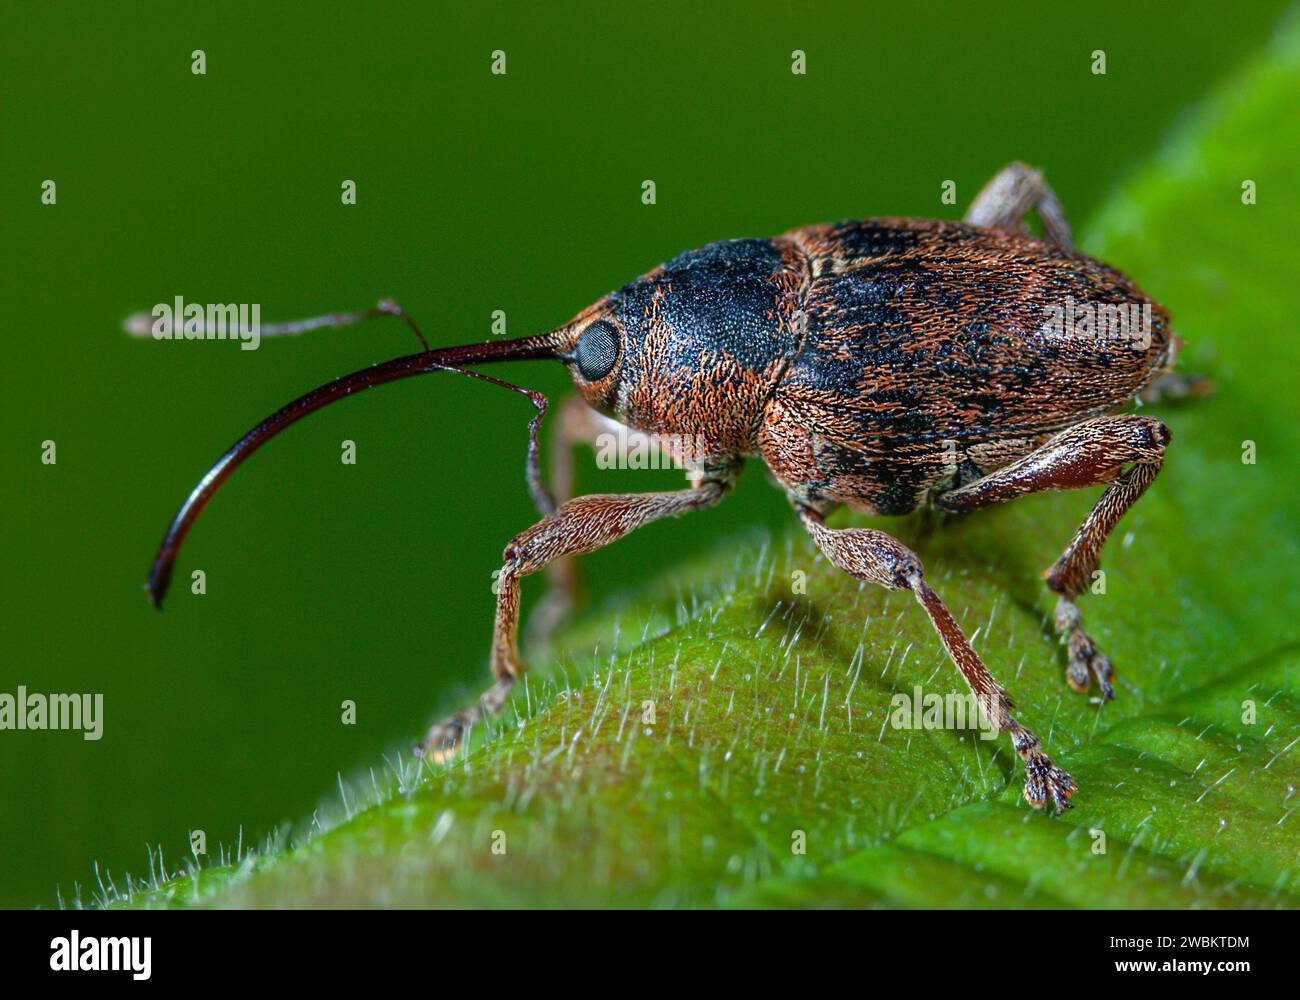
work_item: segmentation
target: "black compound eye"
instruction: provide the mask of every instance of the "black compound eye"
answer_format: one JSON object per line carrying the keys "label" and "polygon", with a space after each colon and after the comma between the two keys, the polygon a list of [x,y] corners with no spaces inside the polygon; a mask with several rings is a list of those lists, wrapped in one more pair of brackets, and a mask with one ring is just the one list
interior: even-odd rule
{"label": "black compound eye", "polygon": [[576,362],[580,373],[587,382],[596,382],[605,378],[613,369],[618,351],[618,336],[612,325],[603,320],[597,320],[586,327],[579,338],[576,347]]}

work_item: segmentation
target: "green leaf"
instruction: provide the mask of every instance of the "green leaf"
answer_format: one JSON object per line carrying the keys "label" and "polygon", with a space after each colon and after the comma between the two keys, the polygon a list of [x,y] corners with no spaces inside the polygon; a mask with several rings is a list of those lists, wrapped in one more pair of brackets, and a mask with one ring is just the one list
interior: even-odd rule
{"label": "green leaf", "polygon": [[[1105,554],[1107,593],[1083,598],[1085,623],[1119,670],[1119,699],[1101,708],[1067,690],[1040,570],[1056,558],[1098,491],[1037,496],[942,525],[920,517],[882,524],[922,555],[928,574],[1053,756],[1079,781],[1074,809],[1055,821],[1023,803],[1021,769],[1005,740],[982,741],[974,731],[893,729],[886,721],[894,692],[965,690],[911,596],[863,586],[828,567],[798,530],[774,543],[736,539],[615,614],[590,618],[570,635],[570,649],[618,648],[614,656],[568,656],[537,669],[500,726],[468,754],[442,769],[404,763],[344,791],[340,815],[290,846],[270,845],[226,865],[138,885],[108,902],[134,905],[1059,906],[1296,906],[1300,896],[1300,626],[1295,345],[1300,286],[1293,273],[1299,218],[1300,132],[1293,127],[1300,86],[1300,24],[1294,22],[1112,199],[1083,244],[1089,252],[1123,268],[1170,309],[1187,346],[1181,367],[1213,376],[1218,393],[1193,405],[1157,408],[1174,433],[1164,472],[1119,528]],[[1255,182],[1258,204],[1243,204],[1242,182]],[[792,585],[796,570],[807,574],[807,596]],[[1258,461],[1242,461],[1249,441]]]}

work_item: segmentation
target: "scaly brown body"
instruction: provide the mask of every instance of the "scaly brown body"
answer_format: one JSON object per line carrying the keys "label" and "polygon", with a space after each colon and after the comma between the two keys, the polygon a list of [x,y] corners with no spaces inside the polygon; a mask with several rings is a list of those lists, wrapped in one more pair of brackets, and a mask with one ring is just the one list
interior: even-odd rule
{"label": "scaly brown body", "polygon": [[[725,497],[747,457],[760,457],[782,485],[816,545],[833,564],[860,578],[914,593],[995,730],[1007,733],[1026,766],[1025,798],[1037,806],[1065,809],[1076,787],[1012,713],[1012,704],[928,583],[919,559],[892,536],[873,529],[828,527],[825,519],[838,505],[885,516],[906,513],[927,502],[948,511],[966,511],[1040,490],[1106,485],[1106,491],[1045,578],[1058,597],[1055,623],[1069,647],[1067,678],[1076,691],[1097,683],[1104,701],[1113,696],[1113,670],[1083,629],[1076,601],[1089,583],[1108,533],[1157,475],[1170,434],[1158,419],[1115,412],[1153,383],[1171,361],[1173,338],[1166,313],[1117,270],[1073,251],[1061,206],[1038,172],[1014,163],[982,190],[962,223],[889,217],[802,228],[773,239],[731,240],[690,251],[605,297],[555,331],[519,340],[425,351],[346,376],[295,401],[244,435],[193,491],[169,528],[150,575],[150,593],[159,603],[182,539],[217,487],[248,454],[302,415],[367,387],[426,372],[513,358],[559,358],[569,369],[583,401],[564,408],[554,472],[564,501],[557,507],[539,481],[536,434],[546,399],[527,392],[539,412],[530,426],[529,486],[545,517],[505,547],[490,665],[497,680],[477,703],[433,727],[423,746],[441,756],[455,750],[473,724],[501,708],[524,668],[517,651],[520,577],[550,567],[554,587],[536,622],[553,628],[573,598],[572,558],[611,543],[644,523],[712,506]],[[622,425],[686,462],[692,488],[662,493],[568,497],[572,476],[569,447]],[[375,310],[262,329],[263,336],[403,312],[390,302]],[[1043,223],[1043,239],[1026,234],[1022,218],[1034,209]],[[466,373],[523,392],[480,373]]]}
{"label": "scaly brown body", "polygon": [[[972,481],[1001,468],[1072,424],[1116,410],[1148,385],[1167,364],[1170,341],[1167,315],[1120,273],[1099,262],[1021,233],[926,220],[882,219],[803,229],[789,235],[804,256],[809,279],[800,307],[808,319],[806,340],[771,393],[759,432],[758,452],[795,499],[814,505],[842,503],[857,510],[884,515],[906,514],[924,503],[930,494]],[[1151,305],[1153,319],[1150,343],[1143,349],[1131,341],[1055,337],[1044,333],[1045,319],[1061,301]]]}

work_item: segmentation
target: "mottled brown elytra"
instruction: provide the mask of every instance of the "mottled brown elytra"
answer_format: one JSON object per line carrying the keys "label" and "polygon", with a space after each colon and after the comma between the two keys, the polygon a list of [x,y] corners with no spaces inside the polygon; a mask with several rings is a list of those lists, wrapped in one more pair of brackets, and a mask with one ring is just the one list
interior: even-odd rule
{"label": "mottled brown elytra", "polygon": [[[896,539],[876,529],[827,527],[826,516],[839,506],[879,515],[902,515],[928,503],[944,511],[967,511],[1038,491],[1107,487],[1045,579],[1058,598],[1054,624],[1068,644],[1067,682],[1078,692],[1096,682],[1102,702],[1114,697],[1112,666],[1083,629],[1076,600],[1090,582],[1107,535],[1158,474],[1170,433],[1157,418],[1116,412],[1151,386],[1171,364],[1175,342],[1166,312],[1117,270],[1076,252],[1059,201],[1038,172],[1016,162],[999,173],[978,195],[962,223],[904,218],[880,218],[799,229],[774,239],[733,239],[690,251],[605,297],[554,331],[519,339],[425,350],[342,377],[303,396],[253,428],[227,451],[183,502],[155,557],[147,589],[160,607],[180,544],[214,491],[250,453],[305,414],[364,389],[433,370],[464,373],[527,395],[534,406],[526,468],[529,489],[544,517],[505,547],[491,652],[493,684],[477,703],[432,726],[420,749],[442,757],[455,749],[476,722],[501,709],[524,670],[517,648],[520,578],[550,566],[553,586],[537,623],[554,628],[573,599],[572,557],[605,546],[647,522],[713,506],[727,494],[747,457],[759,456],[783,488],[816,545],[834,565],[856,577],[914,593],[995,730],[1008,733],[1026,768],[1025,798],[1061,813],[1077,787],[1012,713],[1011,701],[925,578],[920,560]],[[669,449],[690,441],[687,490],[570,498],[571,446],[614,428]],[[563,409],[555,461],[562,502],[557,507],[539,475],[538,429],[548,403],[540,394],[464,368],[493,361],[546,358],[564,362],[579,392]],[[397,304],[387,300],[372,310],[262,327],[263,337],[395,314],[420,333]],[[1023,227],[1028,212],[1037,212],[1045,236],[1037,239]]]}

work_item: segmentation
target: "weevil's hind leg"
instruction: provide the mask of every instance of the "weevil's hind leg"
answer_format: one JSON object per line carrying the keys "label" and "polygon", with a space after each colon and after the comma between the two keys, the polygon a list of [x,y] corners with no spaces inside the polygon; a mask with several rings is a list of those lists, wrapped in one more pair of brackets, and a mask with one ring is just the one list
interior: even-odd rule
{"label": "weevil's hind leg", "polygon": [[569,501],[512,540],[504,551],[505,563],[498,577],[497,613],[491,652],[491,669],[496,682],[477,703],[434,725],[416,751],[430,754],[440,760],[454,752],[474,724],[504,708],[511,686],[525,673],[517,643],[520,602],[520,578],[542,570],[558,559],[594,551],[616,541],[645,523],[710,507],[720,501],[734,481],[734,470],[718,478],[702,479],[692,488],[679,491],[640,494],[583,496]]}
{"label": "weevil's hind leg", "polygon": [[1067,249],[1073,246],[1070,228],[1061,203],[1040,172],[1020,162],[1013,162],[1004,168],[989,181],[974,199],[965,216],[965,223],[986,227],[1023,231],[1025,215],[1033,209],[1037,212],[1047,240]]}
{"label": "weevil's hind leg", "polygon": [[1059,559],[1044,574],[1048,587],[1059,595],[1054,617],[1055,627],[1069,647],[1067,680],[1072,689],[1085,692],[1096,679],[1102,702],[1114,698],[1114,672],[1110,662],[1083,628],[1077,600],[1090,583],[1099,565],[1100,550],[1117,523],[1159,473],[1170,434],[1166,426],[1154,417],[1127,414],[1094,418],[1065,430],[1015,462],[965,486],[937,495],[934,504],[947,511],[967,511],[1034,492],[1108,486]]}
{"label": "weevil's hind leg", "polygon": [[1010,736],[1014,749],[1024,762],[1026,771],[1024,796],[1032,806],[1051,809],[1057,816],[1068,807],[1077,785],[1069,774],[1055,765],[1043,751],[1037,736],[1014,718],[1012,702],[969,643],[947,607],[926,582],[919,558],[894,537],[874,529],[829,529],[821,513],[798,503],[799,516],[819,548],[835,566],[857,577],[891,589],[909,589],[925,609],[952,660],[966,680],[979,705],[985,723]]}

